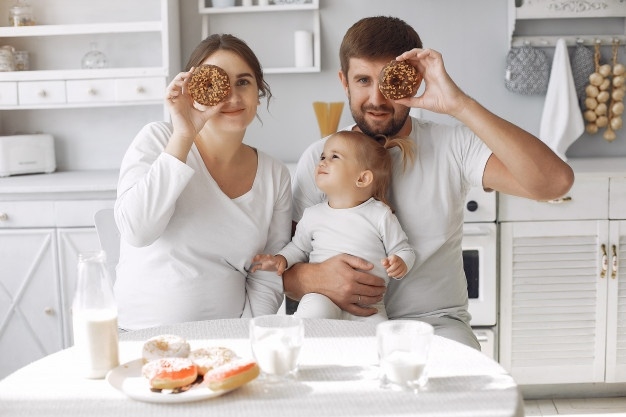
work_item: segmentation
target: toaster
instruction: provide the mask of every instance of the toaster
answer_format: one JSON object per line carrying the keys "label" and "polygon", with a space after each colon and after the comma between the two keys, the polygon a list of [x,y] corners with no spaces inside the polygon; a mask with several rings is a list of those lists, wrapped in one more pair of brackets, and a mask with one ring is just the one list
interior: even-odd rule
{"label": "toaster", "polygon": [[0,177],[4,177],[12,175],[40,173],[50,173],[55,171],[56,165],[53,136],[46,134],[25,134],[23,135],[0,136]]}

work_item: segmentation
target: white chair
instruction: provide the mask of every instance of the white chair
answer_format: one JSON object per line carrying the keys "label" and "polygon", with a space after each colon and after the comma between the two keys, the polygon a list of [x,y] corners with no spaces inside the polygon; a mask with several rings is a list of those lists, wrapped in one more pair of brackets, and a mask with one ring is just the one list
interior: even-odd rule
{"label": "white chair", "polygon": [[116,275],[115,269],[119,260],[120,246],[120,234],[114,219],[113,208],[109,208],[107,209],[102,209],[95,213],[94,218],[95,225],[101,247],[106,252],[107,260],[107,267],[113,281],[115,281]]}

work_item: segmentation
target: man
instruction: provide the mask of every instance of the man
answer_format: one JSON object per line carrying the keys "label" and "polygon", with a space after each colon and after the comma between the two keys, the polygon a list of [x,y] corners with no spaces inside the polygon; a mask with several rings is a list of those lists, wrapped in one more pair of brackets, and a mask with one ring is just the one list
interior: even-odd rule
{"label": "man", "polygon": [[[372,137],[381,134],[392,137],[410,137],[415,143],[418,155],[414,163],[404,169],[396,152],[392,152],[395,168],[392,182],[391,201],[417,255],[415,265],[402,281],[390,281],[386,294],[382,280],[367,273],[372,264],[344,253],[319,264],[296,264],[283,275],[285,294],[295,300],[310,292],[323,293],[343,309],[355,315],[369,315],[376,312],[368,306],[384,297],[390,319],[416,319],[431,323],[438,334],[479,349],[479,345],[469,325],[470,316],[467,310],[467,288],[462,258],[463,209],[467,190],[474,186],[538,200],[554,199],[566,193],[573,184],[573,173],[570,167],[536,137],[490,112],[460,90],[446,72],[441,54],[433,50],[422,48],[421,40],[413,28],[398,18],[378,16],[361,19],[346,32],[340,48],[341,69],[338,75],[348,98],[351,112],[356,124],[348,128],[361,131]],[[424,76],[425,90],[421,96],[392,101],[385,98],[378,89],[378,77],[384,65],[396,58],[414,66]],[[324,196],[315,186],[313,174],[324,144],[322,140],[311,145],[300,158],[293,186],[294,221],[298,221],[304,209],[323,200]],[[453,116],[460,122],[460,126],[441,125],[409,117],[410,106]]]}

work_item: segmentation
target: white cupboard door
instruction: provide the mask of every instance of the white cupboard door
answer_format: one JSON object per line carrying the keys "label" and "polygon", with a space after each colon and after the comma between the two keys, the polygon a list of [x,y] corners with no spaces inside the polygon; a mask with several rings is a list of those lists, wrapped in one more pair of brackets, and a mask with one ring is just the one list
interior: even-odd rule
{"label": "white cupboard door", "polygon": [[76,285],[77,277],[78,254],[83,252],[100,250],[100,245],[95,228],[91,227],[86,227],[82,228],[63,228],[57,229],[57,234],[59,250],[59,273],[62,291],[64,331],[65,347],[73,346],[71,306]]}
{"label": "white cupboard door", "polygon": [[0,350],[2,357],[0,364],[0,379],[33,361],[59,350],[63,348],[59,286],[57,271],[56,244],[54,229],[0,229]]}
{"label": "white cupboard door", "polygon": [[607,241],[608,221],[589,221],[543,222],[514,222],[501,224],[501,284],[500,359],[502,364],[520,384],[539,384],[593,382],[604,381],[605,356],[606,300],[606,277],[601,277],[602,266],[601,243]]}
{"label": "white cupboard door", "polygon": [[626,382],[626,221],[610,221],[610,237],[608,247],[608,256],[609,270],[608,279],[607,338],[607,359],[606,382]]}

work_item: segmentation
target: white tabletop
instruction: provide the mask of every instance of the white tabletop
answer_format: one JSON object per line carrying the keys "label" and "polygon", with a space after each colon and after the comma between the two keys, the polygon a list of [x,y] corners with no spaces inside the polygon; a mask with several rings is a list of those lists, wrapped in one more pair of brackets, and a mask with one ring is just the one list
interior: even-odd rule
{"label": "white tabletop", "polygon": [[[287,385],[274,386],[265,384],[259,379],[225,395],[199,401],[173,404],[151,403],[132,400],[103,380],[88,380],[78,376],[72,348],[50,355],[19,370],[0,381],[0,416],[114,416],[118,417],[151,415],[220,416],[316,416],[523,416],[522,397],[514,381],[499,364],[480,352],[436,335],[428,363],[430,378],[428,386],[418,394],[380,389],[377,378],[375,328],[367,323],[326,320],[305,320],[305,343],[301,351],[299,379]],[[176,334],[186,338],[193,348],[215,344],[230,347],[243,357],[251,357],[248,339],[248,319],[232,319],[187,323],[126,333],[120,336],[120,359],[122,363],[141,358],[141,346],[147,338],[161,334]]]}

